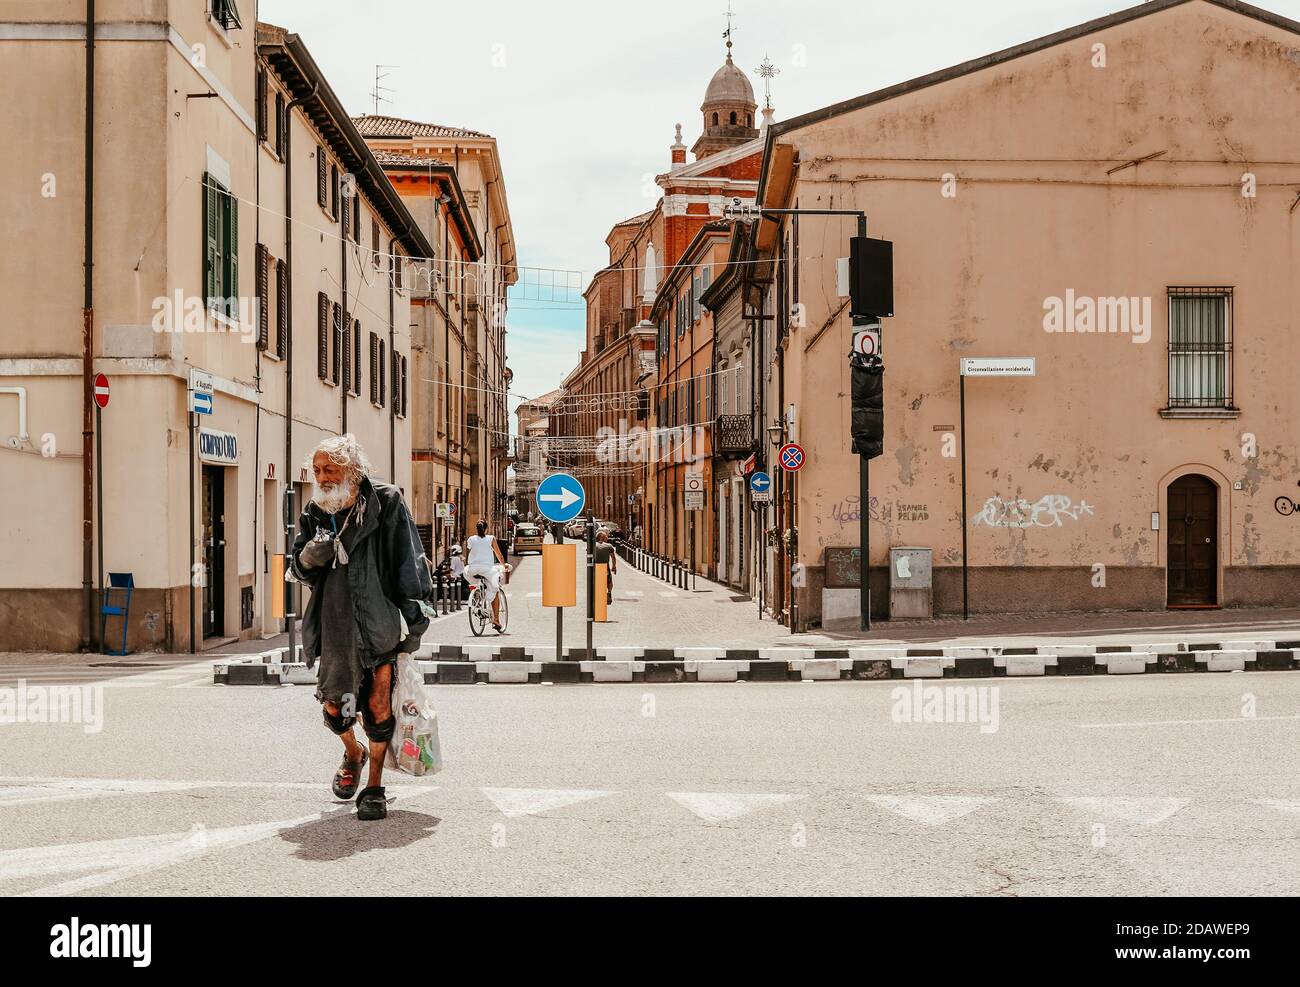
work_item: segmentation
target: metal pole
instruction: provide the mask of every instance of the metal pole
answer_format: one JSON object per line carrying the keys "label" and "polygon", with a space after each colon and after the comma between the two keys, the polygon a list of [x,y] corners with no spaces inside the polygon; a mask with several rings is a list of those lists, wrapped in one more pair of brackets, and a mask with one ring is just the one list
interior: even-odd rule
{"label": "metal pole", "polygon": [[[860,630],[868,632],[871,628],[870,574],[870,503],[869,456],[860,455],[860,522],[859,529],[861,550],[859,564],[860,596]],[[857,219],[857,236],[867,236],[866,214],[860,214]],[[854,326],[870,324],[870,319],[860,316],[851,320]]]}
{"label": "metal pole", "polygon": [[963,620],[969,620],[968,585],[967,522],[967,481],[965,415],[965,377],[963,373],[960,377],[959,391],[960,395],[960,434],[961,456],[961,513],[962,535],[962,580],[963,602]]}
{"label": "metal pole", "polygon": [[562,618],[564,608],[561,606],[556,606],[556,653],[555,660],[559,661],[563,660],[563,648],[562,643],[563,639]]}
{"label": "metal pole", "polygon": [[[288,581],[285,586],[286,611],[285,616],[287,633],[288,655],[289,661],[297,661],[296,628],[296,582]],[[293,497],[294,485],[288,472],[290,468],[286,457],[286,487],[284,497],[284,505],[286,540],[286,555],[291,566],[296,527]]]}
{"label": "metal pole", "polygon": [[595,534],[594,514],[589,506],[588,510],[587,539],[587,595],[586,646],[589,656],[593,645],[595,588],[594,583],[595,562],[594,558]]}
{"label": "metal pole", "polygon": [[105,601],[104,580],[103,522],[103,476],[102,443],[102,410],[96,402],[95,436],[96,440],[96,462],[95,466],[96,482],[97,522],[98,594],[100,618],[93,631],[100,653],[104,651],[104,635],[98,631],[103,625],[102,609]]}
{"label": "metal pole", "polygon": [[191,654],[196,654],[195,567],[195,541],[194,537],[195,515],[195,439],[197,416],[194,412],[190,412],[189,447],[189,513],[188,536],[190,549],[189,558],[189,603],[190,633],[189,650]]}

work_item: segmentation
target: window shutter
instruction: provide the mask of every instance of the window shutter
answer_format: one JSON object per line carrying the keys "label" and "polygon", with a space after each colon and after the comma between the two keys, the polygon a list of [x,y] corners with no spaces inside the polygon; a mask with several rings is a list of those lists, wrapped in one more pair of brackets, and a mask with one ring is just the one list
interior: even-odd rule
{"label": "window shutter", "polygon": [[387,403],[387,390],[386,386],[387,382],[387,361],[386,345],[382,338],[379,342],[379,357],[377,362],[379,381],[379,404],[384,407]]}
{"label": "window shutter", "polygon": [[332,349],[331,372],[331,380],[333,384],[339,385],[341,380],[341,363],[343,356],[343,331],[339,303],[333,303],[331,314],[331,339]]}
{"label": "window shutter", "polygon": [[327,380],[329,375],[329,317],[330,305],[325,292],[318,292],[318,375],[321,380]]}
{"label": "window shutter", "polygon": [[342,384],[344,391],[350,393],[352,388],[351,334],[351,325],[350,321],[340,327],[340,344],[342,371]]}
{"label": "window shutter", "polygon": [[362,332],[361,323],[355,319],[353,323],[352,346],[353,359],[352,370],[352,393],[358,397],[361,393],[361,345],[360,341]]}
{"label": "window shutter", "polygon": [[277,311],[276,332],[276,355],[284,358],[287,354],[288,306],[288,294],[287,269],[283,260],[276,260]]}
{"label": "window shutter", "polygon": [[372,404],[378,404],[378,366],[377,362],[378,350],[378,336],[372,332],[369,337],[369,349],[370,371],[369,377],[370,389],[370,400]]}
{"label": "window shutter", "polygon": [[352,240],[359,246],[360,241],[361,215],[362,210],[359,196],[355,200],[352,204],[352,218],[353,222],[352,233]]}
{"label": "window shutter", "polygon": [[402,255],[399,253],[396,238],[391,242],[393,279],[395,288],[399,290],[403,289],[403,270]]}
{"label": "window shutter", "polygon": [[347,239],[350,235],[350,217],[351,201],[345,194],[341,199],[341,212],[342,220],[341,224],[343,236]]}
{"label": "window shutter", "polygon": [[407,385],[407,358],[403,355],[400,360],[401,366],[401,415],[406,418],[408,408],[407,403],[408,390]]}
{"label": "window shutter", "polygon": [[223,285],[223,290],[227,299],[226,312],[232,317],[236,316],[237,298],[239,294],[238,251],[238,201],[232,193],[224,192],[228,212],[227,241],[225,246],[227,258],[226,271],[228,277]]}
{"label": "window shutter", "polygon": [[274,97],[275,117],[274,148],[277,155],[283,157],[284,151],[284,128],[285,120],[283,95],[277,90]]}
{"label": "window shutter", "polygon": [[317,185],[318,203],[323,209],[327,209],[329,204],[328,195],[328,181],[327,164],[323,147],[318,146],[316,154],[317,162]]}
{"label": "window shutter", "polygon": [[[395,414],[400,416],[401,412],[399,401],[400,401],[399,384],[400,386],[400,373],[399,354],[395,350],[390,353],[393,410]],[[440,402],[441,400],[441,389],[440,386],[437,390]]]}
{"label": "window shutter", "polygon": [[216,282],[220,253],[217,235],[217,217],[218,213],[215,181],[205,173],[203,180],[203,199],[205,252],[204,263],[205,304],[210,307],[217,293]]}
{"label": "window shutter", "polygon": [[376,268],[379,269],[380,238],[379,225],[376,219],[372,218],[371,228],[372,250],[372,261]]}
{"label": "window shutter", "polygon": [[332,218],[337,219],[339,215],[339,175],[337,165],[331,163],[330,168],[330,201],[331,203],[330,214]]}
{"label": "window shutter", "polygon": [[256,124],[258,141],[266,141],[268,136],[267,119],[267,79],[265,70],[259,67],[256,74]]}
{"label": "window shutter", "polygon": [[256,283],[256,295],[258,306],[258,334],[257,347],[262,350],[266,350],[269,343],[269,253],[265,245],[258,243],[255,249]]}

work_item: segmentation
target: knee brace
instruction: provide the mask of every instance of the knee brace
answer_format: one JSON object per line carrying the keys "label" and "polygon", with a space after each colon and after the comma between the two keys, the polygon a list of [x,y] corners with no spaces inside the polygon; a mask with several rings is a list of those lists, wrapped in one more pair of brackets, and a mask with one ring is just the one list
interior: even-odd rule
{"label": "knee brace", "polygon": [[331,715],[326,707],[322,704],[322,713],[325,724],[329,729],[337,735],[341,735],[346,733],[352,728],[356,721],[356,716],[344,716],[340,710],[339,715],[335,716]]}
{"label": "knee brace", "polygon": [[388,719],[382,722],[376,722],[374,715],[367,706],[363,708],[362,718],[364,730],[369,740],[381,743],[388,743],[395,733],[396,719],[390,712]]}

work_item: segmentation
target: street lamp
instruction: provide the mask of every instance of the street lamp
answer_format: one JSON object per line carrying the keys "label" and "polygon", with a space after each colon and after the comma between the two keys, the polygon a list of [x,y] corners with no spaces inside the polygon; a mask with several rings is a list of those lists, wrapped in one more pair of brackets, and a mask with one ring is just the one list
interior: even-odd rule
{"label": "street lamp", "polygon": [[770,426],[766,430],[774,447],[780,446],[783,438],[784,430],[784,426],[781,422]]}

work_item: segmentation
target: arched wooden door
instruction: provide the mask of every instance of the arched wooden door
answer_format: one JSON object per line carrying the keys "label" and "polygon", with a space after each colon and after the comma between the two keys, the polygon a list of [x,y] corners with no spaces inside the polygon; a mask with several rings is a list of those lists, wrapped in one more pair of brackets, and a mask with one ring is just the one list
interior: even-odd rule
{"label": "arched wooden door", "polygon": [[1218,548],[1217,540],[1218,530],[1217,516],[1218,492],[1216,485],[1204,476],[1192,474],[1181,477],[1170,485],[1167,492],[1167,605],[1171,607],[1194,606],[1212,606],[1217,604]]}

